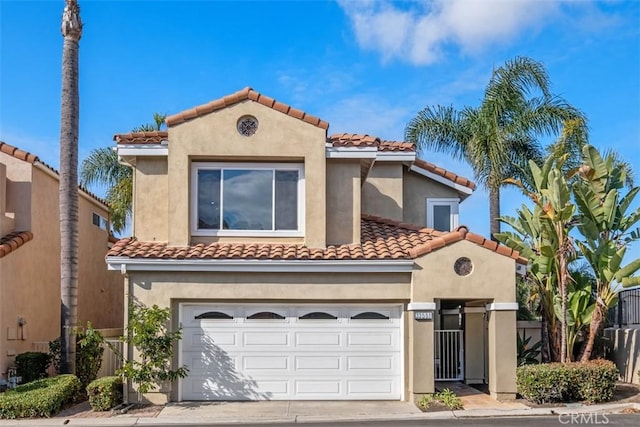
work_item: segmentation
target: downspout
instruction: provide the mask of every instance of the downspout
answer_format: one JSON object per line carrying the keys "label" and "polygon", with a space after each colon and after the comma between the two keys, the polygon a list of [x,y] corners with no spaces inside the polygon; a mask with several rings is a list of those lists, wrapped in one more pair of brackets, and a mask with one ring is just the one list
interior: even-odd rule
{"label": "downspout", "polygon": [[[130,354],[128,322],[129,318],[129,307],[132,301],[133,296],[131,285],[127,271],[127,265],[123,263],[120,270],[125,282],[124,309],[123,320],[127,336],[127,340],[123,344],[123,361],[132,359],[132,354]],[[129,391],[132,384],[129,380],[125,380],[125,385],[123,391],[123,402],[126,406],[130,404],[129,395]]]}

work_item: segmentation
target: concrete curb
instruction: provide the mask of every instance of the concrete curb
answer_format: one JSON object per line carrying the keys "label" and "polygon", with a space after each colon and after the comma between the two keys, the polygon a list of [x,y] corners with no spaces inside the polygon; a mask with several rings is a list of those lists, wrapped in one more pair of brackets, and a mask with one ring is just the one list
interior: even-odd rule
{"label": "concrete curb", "polygon": [[51,427],[56,426],[123,427],[163,425],[230,425],[257,424],[295,424],[331,422],[358,422],[375,421],[382,422],[449,419],[488,418],[498,417],[505,418],[536,416],[545,416],[579,414],[610,414],[619,413],[627,409],[634,409],[640,411],[640,403],[629,403],[571,406],[548,408],[510,409],[475,409],[452,411],[444,411],[409,414],[351,415],[347,416],[307,415],[297,415],[273,417],[245,416],[241,419],[234,417],[131,417],[126,416],[105,418],[60,418],[17,420],[0,420],[0,427],[19,427],[32,426]]}

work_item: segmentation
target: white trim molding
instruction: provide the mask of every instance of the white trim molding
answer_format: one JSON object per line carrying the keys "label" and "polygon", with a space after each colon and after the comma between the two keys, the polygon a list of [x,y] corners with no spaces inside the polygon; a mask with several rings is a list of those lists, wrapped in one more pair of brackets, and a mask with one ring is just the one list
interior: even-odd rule
{"label": "white trim molding", "polygon": [[473,193],[473,189],[461,185],[454,182],[446,178],[436,174],[414,165],[412,165],[409,169],[414,172],[447,186],[453,188],[458,191],[464,194],[469,195]]}
{"label": "white trim molding", "polygon": [[244,259],[215,259],[205,260],[199,259],[195,260],[189,259],[158,259],[117,257],[112,256],[106,258],[108,270],[123,271],[170,271],[193,272],[197,271],[212,272],[306,272],[376,272],[406,273],[413,271],[413,260],[297,260],[266,260]]}
{"label": "white trim molding", "polygon": [[449,223],[450,230],[439,230],[442,231],[453,231],[459,226],[459,209],[460,199],[456,198],[427,198],[425,210],[426,218],[426,226],[429,228],[435,228],[434,217],[435,217],[434,208],[437,206],[450,206]]}
{"label": "white trim molding", "polygon": [[122,157],[135,156],[168,156],[168,146],[165,142],[160,144],[120,144],[115,148],[118,155]]}
{"label": "white trim molding", "polygon": [[407,310],[410,311],[435,311],[436,309],[436,303],[434,302],[412,302],[407,304]]}
{"label": "white trim molding", "polygon": [[377,156],[377,147],[327,147],[325,151],[326,158],[357,159],[375,159]]}
{"label": "white trim molding", "polygon": [[489,311],[516,311],[520,308],[517,302],[495,302],[486,305],[486,310]]}
{"label": "white trim molding", "polygon": [[390,151],[378,151],[376,157],[376,161],[392,161],[407,162],[411,162],[415,161],[416,157],[416,152]]}

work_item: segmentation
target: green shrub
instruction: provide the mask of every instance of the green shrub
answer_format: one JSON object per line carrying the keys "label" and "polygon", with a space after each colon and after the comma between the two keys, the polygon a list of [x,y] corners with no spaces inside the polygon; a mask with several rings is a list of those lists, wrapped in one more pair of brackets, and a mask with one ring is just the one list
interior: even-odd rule
{"label": "green shrub", "polygon": [[584,363],[577,363],[571,364],[570,371],[570,393],[575,399],[592,403],[607,401],[612,398],[619,375],[618,369],[613,362],[607,360],[599,359]]}
{"label": "green shrub", "polygon": [[104,350],[103,344],[104,340],[101,334],[96,330],[91,327],[91,323],[89,321],[84,332],[77,335],[76,371],[76,374],[81,383],[81,390],[84,392],[89,384],[96,379],[102,363],[102,357]]}
{"label": "green shrub", "polygon": [[12,390],[0,394],[0,418],[6,418],[10,419],[21,418],[50,417],[60,411],[66,405],[73,402],[77,395],[80,389],[80,381],[74,375],[62,375],[35,381],[19,386]]}
{"label": "green shrub", "polygon": [[123,402],[123,382],[121,377],[115,376],[109,376],[93,380],[87,387],[87,392],[90,405],[94,411],[106,411]]}
{"label": "green shrub", "polygon": [[[87,321],[87,325],[83,332],[78,332],[76,336],[76,374],[81,382],[81,391],[83,394],[90,382],[96,379],[101,366],[104,349],[102,345],[104,341],[103,337],[97,330],[93,329],[91,323]],[[61,349],[60,338],[49,342],[49,354],[51,362],[55,368],[56,372],[60,374],[60,367]]]}
{"label": "green shrub", "polygon": [[578,401],[585,401],[591,403],[610,400],[613,394],[618,376],[618,370],[612,362],[604,360],[594,360],[587,363],[569,363],[565,364],[555,363],[536,365],[526,365],[517,368],[516,379],[518,393],[528,400],[538,403]]}
{"label": "green shrub", "polygon": [[27,352],[16,355],[15,362],[17,370],[17,375],[22,377],[21,383],[24,384],[47,377],[47,368],[50,363],[50,358],[47,353],[37,352]]}

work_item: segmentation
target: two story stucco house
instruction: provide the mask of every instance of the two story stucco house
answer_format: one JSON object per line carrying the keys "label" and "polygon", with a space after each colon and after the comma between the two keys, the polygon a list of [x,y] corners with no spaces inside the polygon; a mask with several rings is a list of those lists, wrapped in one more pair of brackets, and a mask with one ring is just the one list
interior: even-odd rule
{"label": "two story stucco house", "polygon": [[473,182],[416,157],[415,145],[356,134],[328,135],[329,123],[247,88],[238,92],[166,118],[167,131],[115,134],[119,157],[134,168],[133,237],[118,241],[107,255],[108,268],[124,274],[127,297],[143,304],[172,308],[172,328],[182,327],[183,337],[177,345],[174,366],[188,366],[189,376],[146,398],[157,401],[175,400],[411,400],[420,394],[433,393],[435,381],[448,380],[488,383],[492,397],[515,397],[516,329],[515,275],[518,266],[526,262],[516,253],[458,225],[458,207],[474,190]]}
{"label": "two story stucco house", "polygon": [[[0,141],[0,371],[2,379],[7,380],[7,369],[14,365],[16,355],[28,351],[48,351],[48,342],[59,337],[61,309],[60,276],[59,174],[35,155]],[[105,270],[104,257],[111,243],[108,228],[108,207],[105,202],[83,188],[78,188],[79,217],[78,236],[79,254],[77,311],[79,326],[85,326],[89,320],[96,329],[123,329],[123,279],[119,273]]]}

